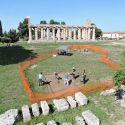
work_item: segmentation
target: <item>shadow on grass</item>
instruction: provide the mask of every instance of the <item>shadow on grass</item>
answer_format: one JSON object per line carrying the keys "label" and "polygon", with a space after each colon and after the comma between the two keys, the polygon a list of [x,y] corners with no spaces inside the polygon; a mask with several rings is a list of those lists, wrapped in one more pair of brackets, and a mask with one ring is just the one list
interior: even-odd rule
{"label": "shadow on grass", "polygon": [[27,50],[21,46],[12,46],[10,47],[0,47],[0,65],[4,65],[15,64],[19,63],[27,59],[27,58],[31,56],[35,56],[37,54],[35,53],[31,50]]}

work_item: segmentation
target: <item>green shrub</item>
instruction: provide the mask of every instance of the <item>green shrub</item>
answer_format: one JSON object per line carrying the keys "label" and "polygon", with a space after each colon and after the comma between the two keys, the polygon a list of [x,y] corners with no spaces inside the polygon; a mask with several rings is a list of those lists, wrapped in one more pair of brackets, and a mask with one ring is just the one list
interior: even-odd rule
{"label": "green shrub", "polygon": [[3,43],[10,43],[11,41],[11,39],[6,37],[0,37],[0,42]]}
{"label": "green shrub", "polygon": [[125,79],[125,69],[123,69],[116,71],[116,72],[113,77],[113,79],[116,87],[117,85],[118,89],[124,81]]}

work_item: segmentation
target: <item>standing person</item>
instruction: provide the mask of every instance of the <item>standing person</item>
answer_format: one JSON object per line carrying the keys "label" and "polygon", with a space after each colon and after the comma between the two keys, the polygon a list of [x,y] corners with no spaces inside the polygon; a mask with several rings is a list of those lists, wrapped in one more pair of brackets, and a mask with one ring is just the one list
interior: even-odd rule
{"label": "standing person", "polygon": [[39,86],[43,85],[42,84],[42,73],[43,72],[39,73],[38,78]]}
{"label": "standing person", "polygon": [[75,78],[76,80],[76,70],[74,66],[72,69],[72,70],[71,74],[74,80]]}
{"label": "standing person", "polygon": [[67,74],[64,74],[64,84],[68,86],[69,84],[70,79],[69,78],[69,73],[65,73]]}
{"label": "standing person", "polygon": [[57,80],[57,83],[59,83],[61,78],[57,72],[54,72],[55,80]]}
{"label": "standing person", "polygon": [[86,76],[85,69],[83,70],[82,79],[80,81],[84,84],[90,79],[86,78]]}
{"label": "standing person", "polygon": [[44,85],[42,84],[49,82],[45,79],[47,78],[42,74],[44,73],[41,72],[38,77],[39,79],[39,86]]}

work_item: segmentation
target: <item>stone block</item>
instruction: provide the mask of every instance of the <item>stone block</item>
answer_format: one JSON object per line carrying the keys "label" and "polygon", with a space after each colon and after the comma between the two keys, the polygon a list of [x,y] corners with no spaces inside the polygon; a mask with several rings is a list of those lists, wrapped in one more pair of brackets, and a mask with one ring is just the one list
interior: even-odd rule
{"label": "stone block", "polygon": [[38,125],[45,125],[42,123],[37,123],[39,124],[35,124]]}
{"label": "stone block", "polygon": [[110,89],[108,90],[103,91],[99,94],[103,96],[111,95],[115,94],[116,90],[114,89]]}
{"label": "stone block", "polygon": [[69,109],[69,105],[67,101],[63,98],[61,99],[54,99],[53,101],[55,109],[56,107],[57,109],[57,111],[65,111]]}
{"label": "stone block", "polygon": [[41,103],[42,113],[44,115],[48,115],[49,113],[49,109],[50,111],[47,101],[41,101],[40,105]]}
{"label": "stone block", "polygon": [[0,114],[0,125],[13,125],[15,122],[15,118],[12,116],[7,116],[6,114],[2,114],[1,116]]}
{"label": "stone block", "polygon": [[47,125],[57,125],[57,123],[53,120],[49,121],[48,120]]}
{"label": "stone block", "polygon": [[75,124],[73,125],[85,125],[85,121],[84,121],[83,117],[76,116],[75,119]]}
{"label": "stone block", "polygon": [[64,122],[66,123],[62,123],[62,125],[72,125],[72,123],[68,122]]}
{"label": "stone block", "polygon": [[35,103],[31,105],[33,115],[36,117],[40,115],[39,108],[38,104],[36,103]]}
{"label": "stone block", "polygon": [[23,121],[26,122],[30,121],[31,120],[31,116],[30,111],[28,105],[24,105],[22,108]]}
{"label": "stone block", "polygon": [[72,96],[67,96],[67,100],[70,105],[71,108],[75,108],[77,104],[75,100],[74,100]]}
{"label": "stone block", "polygon": [[79,106],[80,104],[80,106],[83,105],[87,104],[88,100],[86,96],[80,92],[76,92],[78,93],[75,93],[75,99]]}
{"label": "stone block", "polygon": [[125,108],[125,95],[123,95],[122,98],[122,100],[120,100],[120,105]]}
{"label": "stone block", "polygon": [[0,116],[0,125],[13,125],[15,122],[18,115],[18,109],[11,109],[7,111],[3,114],[1,115]]}
{"label": "stone block", "polygon": [[85,111],[82,113],[83,118],[84,118],[86,123],[88,124],[86,125],[100,125],[100,123],[99,118],[98,118],[89,110]]}

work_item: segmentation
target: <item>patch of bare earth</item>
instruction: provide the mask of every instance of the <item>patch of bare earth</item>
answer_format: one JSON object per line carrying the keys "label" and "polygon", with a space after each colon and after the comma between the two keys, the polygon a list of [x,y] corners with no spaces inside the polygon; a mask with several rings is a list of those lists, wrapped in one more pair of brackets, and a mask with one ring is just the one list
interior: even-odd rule
{"label": "patch of bare earth", "polygon": [[46,75],[47,80],[51,82],[50,83],[46,85],[44,85],[48,88],[49,92],[54,92],[58,91],[63,90],[68,87],[76,84],[74,78],[73,80],[71,76],[71,82],[68,86],[64,84],[64,79],[63,81],[64,73],[59,73],[59,76],[62,78],[58,81],[56,80],[54,76],[54,74],[52,74]]}

